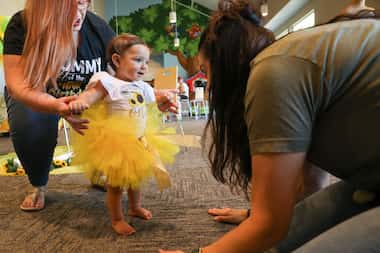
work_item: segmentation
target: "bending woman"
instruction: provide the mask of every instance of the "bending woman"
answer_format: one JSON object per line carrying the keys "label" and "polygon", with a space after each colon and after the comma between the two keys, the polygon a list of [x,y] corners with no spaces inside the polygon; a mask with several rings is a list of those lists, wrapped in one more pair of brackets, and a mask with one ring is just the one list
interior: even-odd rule
{"label": "bending woman", "polygon": [[[212,143],[210,154],[213,175],[220,181],[234,187],[241,187],[251,198],[251,215],[237,227],[215,242],[193,252],[212,253],[244,253],[262,252],[274,247],[280,252],[379,252],[380,217],[380,153],[379,131],[380,127],[380,20],[376,11],[364,10],[356,14],[338,18],[332,23],[293,33],[274,43],[273,33],[261,26],[259,13],[254,9],[249,0],[222,0],[201,40],[200,45],[201,62],[207,70],[210,83],[210,116],[208,122],[212,135]],[[338,177],[342,180],[310,196],[296,205],[304,171],[312,163]],[[366,199],[359,204],[353,192],[364,189],[368,194]]]}

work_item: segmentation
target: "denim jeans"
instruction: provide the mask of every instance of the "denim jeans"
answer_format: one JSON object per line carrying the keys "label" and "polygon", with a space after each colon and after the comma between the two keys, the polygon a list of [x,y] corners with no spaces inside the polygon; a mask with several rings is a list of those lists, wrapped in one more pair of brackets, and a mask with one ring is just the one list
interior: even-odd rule
{"label": "denim jeans", "polygon": [[295,208],[293,218],[287,238],[276,247],[279,253],[291,252],[296,253],[376,253],[380,252],[380,199],[378,194],[377,199],[369,203],[363,204],[353,203],[352,196],[355,189],[346,182],[340,181],[314,194],[297,204]]}
{"label": "denim jeans", "polygon": [[36,112],[9,96],[6,88],[5,87],[4,94],[7,107],[9,126],[10,124],[10,134],[15,151],[28,176],[30,182],[34,187],[47,185],[50,167],[57,142],[58,124],[59,116]]}

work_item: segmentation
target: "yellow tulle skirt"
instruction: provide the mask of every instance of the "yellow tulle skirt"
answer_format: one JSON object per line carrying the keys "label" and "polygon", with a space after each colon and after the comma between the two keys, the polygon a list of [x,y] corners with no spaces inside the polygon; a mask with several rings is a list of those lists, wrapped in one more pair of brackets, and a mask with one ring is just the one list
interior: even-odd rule
{"label": "yellow tulle skirt", "polygon": [[115,187],[130,188],[134,189],[139,188],[147,181],[152,178],[156,179],[158,187],[161,190],[170,186],[170,178],[163,164],[173,163],[175,155],[179,152],[179,147],[167,139],[164,134],[166,130],[161,127],[161,121],[157,111],[149,107],[145,131],[142,137],[137,138],[141,122],[134,118],[116,114],[109,116],[106,112],[106,108],[104,104],[98,104],[85,112],[82,117],[90,120],[89,129],[85,130],[84,136],[77,134],[73,134],[73,147],[74,153],[73,164],[80,165],[83,169],[86,175],[91,179],[94,174],[99,172],[107,177],[107,182],[110,186]]}

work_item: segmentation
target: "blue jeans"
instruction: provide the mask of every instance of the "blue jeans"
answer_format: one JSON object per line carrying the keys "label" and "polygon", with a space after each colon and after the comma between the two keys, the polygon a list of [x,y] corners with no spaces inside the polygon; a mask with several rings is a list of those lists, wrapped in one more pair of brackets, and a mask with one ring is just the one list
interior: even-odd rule
{"label": "blue jeans", "polygon": [[355,189],[350,185],[342,181],[340,181],[312,195],[301,202],[295,208],[293,218],[287,238],[277,246],[278,252],[309,253],[370,253],[380,252],[380,199],[378,194],[376,200],[366,204],[357,204],[352,201],[352,196]]}
{"label": "blue jeans", "polygon": [[57,142],[58,124],[59,117],[56,115],[47,114],[36,112],[9,96],[6,88],[5,87],[4,94],[7,107],[9,126],[10,124],[10,134],[15,151],[28,176],[30,182],[34,187],[47,185],[50,167]]}

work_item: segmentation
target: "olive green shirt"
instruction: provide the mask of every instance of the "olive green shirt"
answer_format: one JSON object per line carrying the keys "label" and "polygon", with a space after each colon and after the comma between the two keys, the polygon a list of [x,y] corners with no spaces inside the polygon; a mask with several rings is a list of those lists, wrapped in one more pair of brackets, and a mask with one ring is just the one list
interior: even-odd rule
{"label": "olive green shirt", "polygon": [[293,33],[276,42],[261,52],[251,63],[251,73],[248,81],[245,102],[247,123],[251,154],[271,152],[306,152],[308,160],[337,176],[364,188],[380,188],[380,20],[363,20],[349,21],[320,26]]}

